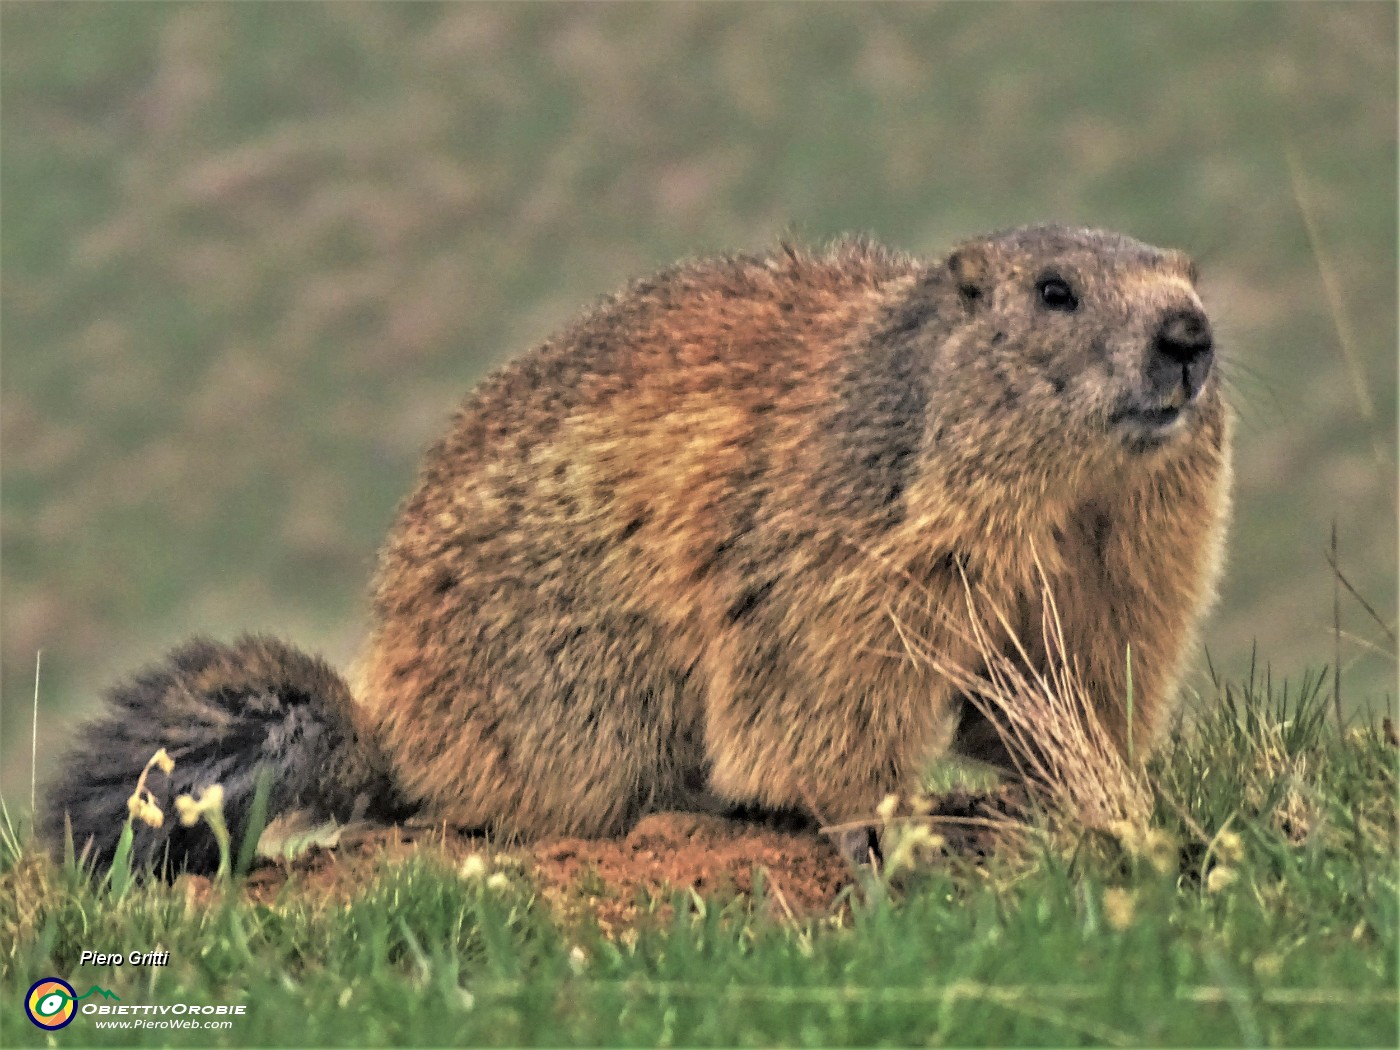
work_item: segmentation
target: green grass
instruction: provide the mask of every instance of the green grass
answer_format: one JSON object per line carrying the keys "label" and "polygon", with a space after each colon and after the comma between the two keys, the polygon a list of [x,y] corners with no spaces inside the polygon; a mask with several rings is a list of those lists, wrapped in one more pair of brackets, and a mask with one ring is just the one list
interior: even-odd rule
{"label": "green grass", "polygon": [[[383,869],[348,903],[302,893],[295,878],[272,906],[248,904],[235,892],[211,904],[186,898],[184,887],[140,884],[117,894],[89,873],[34,855],[11,830],[3,839],[0,881],[0,1042],[13,1047],[43,1042],[16,1005],[27,986],[42,976],[64,975],[80,992],[94,984],[114,990],[125,1004],[228,1003],[248,1008],[228,1031],[113,1031],[81,1015],[52,1045],[1027,1045],[1386,1046],[1397,1042],[1397,953],[1400,949],[1396,752],[1375,726],[1338,730],[1327,714],[1330,698],[1310,680],[1301,691],[1258,679],[1219,686],[1192,727],[1178,732],[1150,766],[1157,796],[1151,845],[1044,823],[1024,848],[977,863],[950,860],[906,878],[898,888],[870,879],[831,915],[778,919],[762,897],[725,901],[679,895],[618,940],[605,940],[587,919],[561,923],[518,869],[492,883],[456,872],[429,850]],[[169,949],[170,964],[159,969],[76,966],[80,950],[148,950]]]}
{"label": "green grass", "polygon": [[[695,252],[755,248],[788,231],[812,240],[863,230],[912,253],[940,254],[958,237],[1037,219],[1105,225],[1197,255],[1240,417],[1237,515],[1220,615],[1208,631],[1222,667],[1239,674],[1254,638],[1290,672],[1333,657],[1325,610],[1332,583],[1323,555],[1336,516],[1343,568],[1390,625],[1396,617],[1396,6],[1387,3],[531,5],[30,3],[0,3],[0,325],[5,363],[0,372],[0,696],[4,791],[13,799],[27,782],[28,710],[35,650],[44,650],[41,768],[66,744],[65,719],[89,712],[100,687],[192,632],[276,631],[347,664],[357,650],[374,556],[423,449],[444,427],[454,405],[488,367],[537,343],[584,305],[630,278]],[[1347,696],[1395,695],[1394,647],[1349,598],[1343,609]],[[1331,267],[1377,422],[1360,413],[1319,266]],[[1305,178],[1319,245],[1309,243],[1286,157],[1291,149]]]}

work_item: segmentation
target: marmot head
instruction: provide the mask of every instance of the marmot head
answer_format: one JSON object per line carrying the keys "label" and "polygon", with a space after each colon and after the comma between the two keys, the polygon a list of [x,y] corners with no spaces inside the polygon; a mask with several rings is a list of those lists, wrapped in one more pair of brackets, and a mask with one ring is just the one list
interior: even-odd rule
{"label": "marmot head", "polygon": [[1204,426],[1217,424],[1222,410],[1212,367],[1214,354],[1211,326],[1195,289],[1195,267],[1184,254],[1155,248],[1114,233],[1056,226],[1025,227],[960,244],[928,277],[926,285],[937,298],[936,315],[953,323],[931,362],[940,418],[931,420],[936,430],[979,446],[983,463],[1000,450],[1016,458],[1036,448],[1064,449],[1085,468],[1141,459],[1185,444]]}

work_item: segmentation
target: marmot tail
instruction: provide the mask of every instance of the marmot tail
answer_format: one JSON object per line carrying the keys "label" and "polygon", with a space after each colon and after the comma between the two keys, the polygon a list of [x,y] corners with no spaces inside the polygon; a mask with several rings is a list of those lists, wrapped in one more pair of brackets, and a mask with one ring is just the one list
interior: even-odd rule
{"label": "marmot tail", "polygon": [[222,785],[223,810],[234,852],[242,843],[261,770],[271,771],[268,818],[303,809],[314,821],[367,817],[388,822],[409,815],[377,744],[359,727],[349,686],[327,663],[272,638],[247,635],[230,646],[199,638],[183,643],[165,659],[109,689],[107,714],[86,725],[51,789],[41,828],[48,842],[62,844],[67,815],[77,851],[87,850],[101,870],[112,861],[142,769],[161,747],[175,762],[169,774],[153,767],[145,781],[152,802],[164,812],[159,828],[133,818],[135,862],[172,876],[182,870],[208,872],[216,869],[220,855],[213,834],[203,822],[182,827],[175,810],[175,799],[182,794],[199,795],[212,784]]}

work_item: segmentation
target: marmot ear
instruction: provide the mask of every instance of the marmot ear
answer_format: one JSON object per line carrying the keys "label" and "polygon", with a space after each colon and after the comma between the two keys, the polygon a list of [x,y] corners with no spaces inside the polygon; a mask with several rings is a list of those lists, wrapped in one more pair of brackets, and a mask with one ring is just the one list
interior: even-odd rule
{"label": "marmot ear", "polygon": [[985,302],[991,275],[989,261],[976,243],[959,245],[947,258],[945,266],[964,306],[970,312],[979,309]]}

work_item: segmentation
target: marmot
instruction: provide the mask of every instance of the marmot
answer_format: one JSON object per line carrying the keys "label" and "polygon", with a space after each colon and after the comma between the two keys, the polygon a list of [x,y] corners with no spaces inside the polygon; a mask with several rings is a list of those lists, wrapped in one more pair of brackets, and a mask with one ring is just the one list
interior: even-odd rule
{"label": "marmot", "polygon": [[[707,797],[743,808],[799,810],[825,822],[867,816],[886,793],[908,788],[939,752],[962,745],[967,700],[900,642],[911,632],[949,664],[977,665],[967,625],[970,585],[1005,614],[1009,627],[1038,637],[1044,584],[1055,597],[1068,649],[1111,735],[1126,742],[1125,650],[1132,648],[1134,740],[1142,751],[1167,722],[1179,675],[1219,575],[1228,504],[1231,444],[1210,329],[1189,258],[1109,232],[1045,225],[971,239],[931,264],[855,239],[816,253],[792,248],[685,263],[636,281],[476,387],[427,457],[380,556],[359,700],[328,666],[275,640],[250,636],[229,647],[197,639],[109,694],[114,710],[89,728],[50,799],[49,835],[60,836],[66,812],[79,842],[110,858],[138,771],[161,745],[177,760],[171,777],[151,776],[158,799],[221,781],[235,838],[260,767],[274,767],[272,809],[395,819],[410,814],[521,837],[620,834],[645,813]],[[170,823],[137,831],[138,856],[198,869],[213,866],[212,840]]]}

